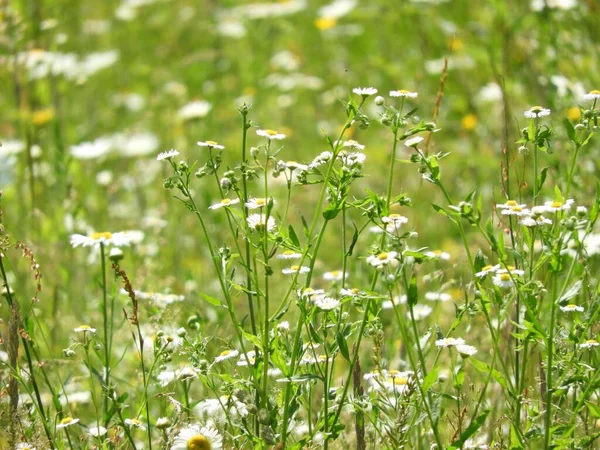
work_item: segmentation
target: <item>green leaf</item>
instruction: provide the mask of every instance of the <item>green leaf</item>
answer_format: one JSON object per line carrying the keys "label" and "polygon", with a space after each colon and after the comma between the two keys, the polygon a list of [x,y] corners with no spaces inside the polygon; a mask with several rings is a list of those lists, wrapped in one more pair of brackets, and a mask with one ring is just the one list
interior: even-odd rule
{"label": "green leaf", "polygon": [[215,306],[223,306],[220,300],[216,299],[216,298],[204,293],[199,292],[198,295],[199,295],[206,301],[211,304]]}
{"label": "green leaf", "polygon": [[297,235],[292,225],[290,224],[288,227],[289,238],[296,247],[300,247],[300,243]]}
{"label": "green leaf", "polygon": [[417,283],[416,276],[413,272],[411,279],[407,294],[407,298],[408,304],[411,307],[415,306],[418,302],[418,298]]}
{"label": "green leaf", "polygon": [[568,118],[564,118],[564,119],[563,123],[569,139],[577,145],[578,145],[578,143],[576,137],[575,129],[573,125]]}
{"label": "green leaf", "polygon": [[424,393],[426,393],[437,381],[439,377],[438,368],[434,367],[427,375],[423,381],[422,388]]}
{"label": "green leaf", "polygon": [[555,194],[554,197],[554,201],[557,202],[564,203],[565,201],[564,197],[559,187],[556,185],[554,190]]}
{"label": "green leaf", "polygon": [[507,389],[507,384],[505,379],[501,373],[498,370],[491,368],[488,364],[471,357],[467,359],[474,368],[483,374],[487,375],[491,373],[492,377],[503,387],[501,388]]}
{"label": "green leaf", "polygon": [[480,248],[479,250],[478,248],[474,261],[474,267],[475,273],[480,272],[486,264],[485,263],[485,258],[483,253]]}
{"label": "green leaf", "polygon": [[433,209],[437,212],[445,216],[449,217],[449,213],[442,207],[435,204],[432,204]]}
{"label": "green leaf", "polygon": [[473,420],[469,426],[461,434],[458,439],[453,442],[446,450],[456,450],[462,448],[467,439],[474,435],[481,427],[485,421],[491,410],[492,409],[485,409],[479,416]]}
{"label": "green leaf", "polygon": [[247,340],[251,343],[256,347],[261,350],[263,349],[262,343],[258,337],[258,336],[252,334],[241,330],[244,337]]}
{"label": "green leaf", "polygon": [[546,180],[547,174],[549,167],[544,167],[542,170],[540,175],[538,179],[538,192],[541,191],[542,188]]}
{"label": "green leaf", "polygon": [[346,256],[351,256],[353,253],[354,248],[358,240],[359,234],[358,228],[356,226],[353,221],[353,223],[352,224],[354,228],[354,233],[352,239],[352,241],[346,253]]}
{"label": "green leaf", "polygon": [[576,297],[579,293],[581,289],[582,285],[582,280],[579,280],[574,283],[564,295],[559,298],[558,303],[562,305],[572,298]]}
{"label": "green leaf", "polygon": [[349,362],[350,362],[350,357],[347,343],[346,339],[344,335],[338,331],[336,334],[336,340],[338,344],[340,351],[340,352],[345,359]]}
{"label": "green leaf", "polygon": [[323,216],[325,220],[331,220],[335,218],[339,213],[341,209],[336,205],[330,205],[324,210],[323,215]]}

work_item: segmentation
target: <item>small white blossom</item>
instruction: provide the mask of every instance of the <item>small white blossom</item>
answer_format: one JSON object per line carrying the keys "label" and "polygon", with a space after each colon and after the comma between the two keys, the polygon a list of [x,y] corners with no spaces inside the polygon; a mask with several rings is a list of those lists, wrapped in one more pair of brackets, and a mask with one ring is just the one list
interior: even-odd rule
{"label": "small white blossom", "polygon": [[157,157],[157,161],[167,160],[172,158],[180,154],[177,150],[173,149],[170,150],[165,152],[163,152],[159,153]]}
{"label": "small white blossom", "polygon": [[340,301],[334,298],[330,297],[322,297],[314,300],[314,304],[320,309],[326,311],[328,311],[336,308],[340,305]]}
{"label": "small white blossom", "polygon": [[378,91],[376,88],[372,87],[358,87],[353,89],[353,93],[366,97],[373,95],[375,95]]}
{"label": "small white blossom", "polygon": [[85,333],[88,332],[92,334],[94,334],[96,333],[96,329],[91,327],[88,325],[81,325],[73,330],[76,332],[81,332]]}
{"label": "small white blossom", "polygon": [[415,147],[425,139],[421,136],[415,136],[415,137],[408,139],[404,142],[404,145],[407,147]]}
{"label": "small white blossom", "polygon": [[456,345],[456,349],[461,356],[465,357],[469,357],[475,355],[478,351],[474,346],[461,344],[462,345]]}
{"label": "small white blossom", "polygon": [[[337,270],[329,272],[325,272],[323,275],[323,279],[327,281],[341,281],[344,277],[344,272]],[[348,275],[346,272],[345,276],[348,277]]]}
{"label": "small white blossom", "polygon": [[193,101],[185,105],[179,109],[178,114],[179,118],[186,121],[188,120],[205,117],[209,112],[213,106],[209,102],[202,100]]}
{"label": "small white blossom", "polygon": [[98,427],[90,427],[88,431],[91,436],[95,437],[104,436],[108,431],[105,427],[101,426],[96,426]]}
{"label": "small white blossom", "polygon": [[372,255],[367,258],[366,262],[374,267],[378,267],[385,266],[389,264],[393,266],[398,264],[397,256],[398,256],[397,252],[393,251],[388,252],[383,252],[376,255]]}
{"label": "small white blossom", "polygon": [[282,260],[300,259],[302,257],[302,253],[297,252],[290,250],[286,250],[279,254],[278,254],[276,258]]}
{"label": "small white blossom", "polygon": [[548,116],[550,115],[551,111],[550,109],[544,108],[540,106],[533,106],[528,110],[524,112],[524,116],[527,118],[536,118]]}
{"label": "small white blossom", "polygon": [[392,97],[416,98],[418,97],[418,93],[416,92],[412,92],[405,90],[393,90],[388,94]]}
{"label": "small white blossom", "polygon": [[198,146],[203,147],[215,148],[216,149],[223,150],[225,147],[222,145],[221,145],[214,141],[209,141],[211,140],[207,141],[198,141],[197,144]]}
{"label": "small white blossom", "polygon": [[235,350],[226,350],[222,352],[216,357],[215,358],[214,363],[218,363],[225,360],[237,357],[239,355],[239,351]]}
{"label": "small white blossom", "polygon": [[593,90],[589,92],[590,93],[584,95],[583,98],[583,99],[587,101],[596,100],[600,99],[600,90]]}
{"label": "small white blossom", "polygon": [[225,198],[219,202],[210,206],[209,207],[210,210],[215,210],[224,207],[228,207],[235,204],[238,204],[240,200],[236,198],[237,199],[233,199]]}
{"label": "small white blossom", "polygon": [[435,345],[438,347],[442,347],[444,348],[448,347],[461,345],[465,345],[465,343],[464,339],[460,338],[443,338],[445,339],[440,339],[435,341]]}
{"label": "small white blossom", "polygon": [[78,423],[80,419],[75,419],[70,416],[63,418],[56,426],[57,429],[60,429],[65,428],[71,425]]}
{"label": "small white blossom", "polygon": [[574,199],[569,199],[564,202],[558,201],[548,201],[544,203],[544,207],[546,212],[550,212],[569,211],[574,203]]}
{"label": "small white blossom", "polygon": [[281,140],[285,139],[286,135],[273,130],[268,130],[260,129],[256,131],[257,136],[265,137],[270,140]]}
{"label": "small white blossom", "polygon": [[283,274],[293,274],[297,273],[304,274],[310,272],[310,268],[305,266],[302,266],[294,265],[287,268],[284,268],[282,271]]}
{"label": "small white blossom", "polygon": [[584,307],[573,304],[568,304],[564,306],[560,306],[560,309],[564,312],[584,312]]}
{"label": "small white blossom", "polygon": [[248,225],[251,229],[258,230],[263,230],[266,226],[266,230],[270,232],[275,230],[276,226],[275,219],[271,216],[268,217],[268,221],[265,214],[253,214],[247,217],[247,221]]}

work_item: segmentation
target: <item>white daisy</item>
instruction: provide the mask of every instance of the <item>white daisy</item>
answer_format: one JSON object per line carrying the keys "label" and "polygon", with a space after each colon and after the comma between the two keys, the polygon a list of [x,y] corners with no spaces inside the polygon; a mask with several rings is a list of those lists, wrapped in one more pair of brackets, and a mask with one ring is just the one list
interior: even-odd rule
{"label": "white daisy", "polygon": [[456,349],[460,355],[466,358],[475,355],[478,351],[474,346],[461,344],[462,345],[456,345]]}
{"label": "white daisy", "polygon": [[521,205],[516,204],[516,205],[508,207],[508,208],[501,209],[501,214],[504,215],[512,215],[520,217],[523,216],[527,216],[531,214],[531,212],[529,209],[525,208]]}
{"label": "white daisy", "polygon": [[600,346],[600,342],[599,344],[598,341],[594,339],[590,339],[578,345],[581,348],[587,349],[588,348],[592,348]]}
{"label": "white daisy", "polygon": [[352,92],[358,95],[360,95],[366,97],[377,94],[378,90],[376,88],[372,87],[356,87],[358,88],[354,88]]}
{"label": "white daisy", "polygon": [[221,150],[225,148],[223,145],[221,145],[214,141],[209,141],[211,140],[207,141],[199,141],[198,140],[197,145],[201,147],[206,147],[213,148]]}
{"label": "white daisy", "polygon": [[484,267],[483,267],[481,271],[477,272],[475,275],[480,278],[483,277],[489,273],[493,273],[500,268],[500,265],[488,265]]}
{"label": "white daisy", "polygon": [[315,169],[329,162],[333,156],[333,153],[329,151],[325,151],[313,159],[314,160],[310,163],[308,167],[311,169]]}
{"label": "white daisy", "polygon": [[211,425],[204,426],[192,425],[182,430],[181,430],[175,438],[171,447],[171,450],[222,450],[223,440],[219,432]]}
{"label": "white daisy", "polygon": [[360,289],[356,288],[344,288],[340,290],[340,294],[343,296],[350,297],[355,297],[365,294]]}
{"label": "white daisy", "polygon": [[277,259],[286,260],[298,259],[302,257],[302,253],[300,253],[290,250],[286,250],[276,256]]}
{"label": "white daisy", "polygon": [[511,274],[505,273],[501,273],[503,274],[495,274],[492,280],[495,285],[502,289],[509,289],[513,287],[514,285],[513,280],[510,275]]}
{"label": "white daisy", "polygon": [[[344,276],[343,272],[339,270],[334,270],[336,271],[326,272],[323,275],[323,279],[327,281],[340,281],[342,280]],[[346,272],[346,277],[347,279],[348,275]]]}
{"label": "white daisy", "polygon": [[214,210],[224,207],[228,207],[235,204],[239,203],[240,200],[236,198],[237,199],[233,199],[225,198],[219,202],[210,206],[209,205],[209,209]]}
{"label": "white daisy", "polygon": [[570,210],[574,203],[574,199],[569,199],[564,202],[558,201],[548,201],[544,203],[545,211],[550,212],[566,211]]}
{"label": "white daisy", "polygon": [[297,273],[304,274],[310,272],[310,268],[305,266],[302,266],[294,265],[287,268],[284,268],[282,271],[283,274],[293,274]]}
{"label": "white daisy", "polygon": [[584,307],[573,304],[568,304],[564,306],[560,306],[560,309],[564,312],[584,312]]}
{"label": "white daisy", "polygon": [[406,304],[407,300],[407,296],[404,294],[400,296],[395,296],[393,297],[393,301],[389,300],[383,301],[382,304],[382,309],[393,309],[394,305],[405,304]]}
{"label": "white daisy", "polygon": [[247,208],[251,210],[255,209],[259,209],[264,207],[268,205],[269,203],[273,204],[275,203],[274,199],[270,198],[253,198],[248,200],[245,204]]}
{"label": "white daisy", "polygon": [[65,428],[71,425],[78,423],[80,419],[74,419],[72,416],[68,416],[64,418],[56,425],[56,429],[60,429]]}
{"label": "white daisy", "polygon": [[524,112],[524,116],[527,118],[537,118],[542,117],[549,116],[551,112],[551,110],[543,107],[541,106],[533,106],[528,110]]}
{"label": "white daisy", "polygon": [[314,289],[310,287],[306,287],[308,288],[303,288],[297,291],[298,297],[309,300],[312,300],[314,296],[315,297],[321,296],[325,294],[325,290],[321,289]]}
{"label": "white daisy", "polygon": [[180,154],[177,150],[173,149],[170,150],[165,152],[163,152],[159,153],[157,157],[157,161],[167,160],[172,158]]}
{"label": "white daisy", "polygon": [[337,308],[340,304],[340,301],[334,298],[330,297],[323,297],[315,299],[314,303],[318,308],[322,310],[327,311]]}
{"label": "white daisy", "polygon": [[375,369],[370,372],[364,374],[363,377],[365,381],[375,380],[380,379],[382,378],[384,374],[382,374],[379,370]]}
{"label": "white daisy", "polygon": [[16,445],[16,450],[36,450],[36,447],[35,447],[28,443],[20,443]]}
{"label": "white daisy", "polygon": [[418,93],[416,92],[412,92],[405,90],[392,90],[394,91],[390,91],[389,95],[392,97],[417,98],[418,97]]}
{"label": "white daisy", "polygon": [[275,219],[271,216],[268,217],[268,221],[265,214],[253,214],[248,216],[247,220],[248,226],[252,229],[260,231],[266,229],[270,232],[275,230],[276,226]]}
{"label": "white daisy", "polygon": [[240,354],[239,359],[237,363],[237,366],[242,366],[255,365],[256,355],[255,351],[249,351],[245,354]]}
{"label": "white daisy", "polygon": [[496,208],[499,209],[509,209],[513,207],[517,206],[523,209],[527,208],[526,207],[526,204],[520,204],[517,202],[513,200],[508,200],[503,204],[496,204]]}
{"label": "white daisy", "polygon": [[464,339],[460,338],[443,338],[445,339],[440,339],[435,341],[435,345],[438,347],[443,348],[454,346],[465,345],[465,343]]}
{"label": "white daisy", "polygon": [[[422,320],[429,316],[431,314],[433,310],[431,307],[427,305],[418,304],[413,307],[413,309],[414,319],[417,321]],[[412,317],[409,312],[408,314],[407,312],[407,318],[411,320]]]}
{"label": "white daisy", "polygon": [[426,300],[431,301],[447,302],[452,300],[452,296],[450,294],[441,292],[427,292],[424,296]]}
{"label": "white daisy", "polygon": [[274,130],[266,129],[260,129],[256,131],[257,136],[265,137],[270,140],[281,140],[285,139],[286,135],[278,132]]}
{"label": "white daisy", "polygon": [[[365,149],[365,145],[363,145],[354,140],[348,140],[343,143],[343,148],[350,148],[354,150],[359,150],[361,151]],[[335,144],[334,142],[334,146],[337,147],[337,140]]]}
{"label": "white daisy", "polygon": [[130,427],[137,428],[144,430],[146,430],[146,426],[140,421],[137,419],[126,419],[125,418],[124,423]]}
{"label": "white daisy", "polygon": [[590,93],[584,95],[583,98],[583,99],[587,101],[596,100],[600,99],[600,90],[593,90],[589,92]]}
{"label": "white daisy", "polygon": [[96,329],[91,327],[88,325],[81,325],[73,330],[76,332],[81,332],[85,333],[88,332],[92,334],[96,333]]}
{"label": "white daisy", "polygon": [[408,139],[404,142],[404,145],[407,147],[415,147],[425,139],[421,136],[415,136],[414,138]]}
{"label": "white daisy", "polygon": [[441,260],[446,260],[446,261],[451,259],[451,255],[449,253],[439,250],[435,250],[433,251],[428,251],[424,253],[425,255],[426,256],[432,259]]}
{"label": "white daisy", "polygon": [[529,228],[544,225],[551,225],[553,222],[549,219],[543,216],[538,216],[534,218],[533,216],[525,216],[527,217],[522,217],[519,219],[519,223],[524,226],[529,227]]}
{"label": "white daisy", "polygon": [[185,105],[179,109],[178,114],[179,118],[185,121],[197,118],[201,118],[206,116],[212,108],[212,104],[204,100],[199,100],[197,101],[193,101]]}
{"label": "white daisy", "polygon": [[101,426],[96,426],[98,427],[90,427],[88,431],[91,436],[95,437],[104,436],[107,432],[108,431],[105,427]]}
{"label": "white daisy", "polygon": [[279,161],[279,165],[284,168],[291,171],[297,170],[304,171],[308,170],[309,166],[304,164],[298,163],[297,161],[293,161],[289,160],[291,161]]}
{"label": "white daisy", "polygon": [[73,247],[83,246],[84,247],[99,247],[101,243],[106,246],[113,246],[117,247],[128,246],[131,244],[131,236],[125,232],[118,232],[114,233],[108,232],[94,232],[87,236],[79,234],[73,234],[70,238],[70,242]]}
{"label": "white daisy", "polygon": [[374,267],[380,267],[385,266],[389,264],[393,266],[398,264],[398,260],[396,259],[398,255],[394,250],[389,252],[383,252],[376,255],[371,255],[366,259],[367,263],[368,263]]}
{"label": "white daisy", "polygon": [[496,269],[496,274],[505,274],[509,273],[513,275],[514,276],[522,276],[526,273],[521,269],[517,269],[513,266],[506,266],[506,268],[500,268],[500,267]]}
{"label": "white daisy", "polygon": [[237,357],[239,355],[239,351],[234,349],[235,350],[226,350],[222,352],[216,357],[215,358],[214,363],[218,363],[220,362],[228,359]]}

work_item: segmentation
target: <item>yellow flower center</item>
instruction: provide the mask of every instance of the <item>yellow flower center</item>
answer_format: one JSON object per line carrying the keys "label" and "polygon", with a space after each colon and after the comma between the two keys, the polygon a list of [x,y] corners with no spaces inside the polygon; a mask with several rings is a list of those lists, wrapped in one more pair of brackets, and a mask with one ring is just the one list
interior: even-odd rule
{"label": "yellow flower center", "polygon": [[298,271],[300,267],[298,265],[294,265],[290,267],[290,270],[294,271]]}
{"label": "yellow flower center", "polygon": [[92,328],[88,325],[81,325],[80,324],[79,329],[84,330],[89,330]]}
{"label": "yellow flower center", "polygon": [[577,305],[573,304],[569,304],[565,306],[565,309],[572,310],[577,309]]}
{"label": "yellow flower center", "polygon": [[48,108],[33,112],[31,118],[33,124],[37,126],[41,126],[46,124],[53,120],[55,114],[53,108]]}
{"label": "yellow flower center", "polygon": [[205,141],[209,146],[213,146],[217,145],[217,142],[210,140],[209,141]]}
{"label": "yellow flower center", "polygon": [[332,271],[331,274],[331,276],[336,277],[340,275],[340,271],[339,271],[335,270],[337,271]]}
{"label": "yellow flower center", "polygon": [[443,253],[442,252],[441,250],[436,250],[432,253],[434,253],[434,255],[439,256]]}
{"label": "yellow flower center", "polygon": [[287,250],[283,252],[284,253],[282,254],[287,256],[295,254],[295,252],[291,250]]}
{"label": "yellow flower center", "polygon": [[335,27],[337,23],[337,20],[333,18],[320,18],[315,20],[315,25],[318,29],[322,30],[326,30]]}
{"label": "yellow flower center", "polygon": [[508,271],[512,271],[516,269],[515,268],[514,266],[507,266]]}
{"label": "yellow flower center", "polygon": [[518,205],[516,201],[512,200],[508,200],[506,203],[507,206],[511,207],[516,206]]}
{"label": "yellow flower center", "polygon": [[73,418],[69,416],[68,416],[64,418],[63,418],[60,423],[63,425],[65,425],[71,423],[73,420]]}
{"label": "yellow flower center", "polygon": [[189,439],[186,443],[186,450],[211,450],[212,446],[209,440],[205,436],[201,435],[195,435]]}
{"label": "yellow flower center", "polygon": [[231,353],[231,350],[226,350],[222,352],[221,351],[220,356],[224,357],[227,356]]}
{"label": "yellow flower center", "polygon": [[262,198],[260,199],[256,199],[255,202],[257,205],[261,205],[261,206],[266,204],[266,199]]}
{"label": "yellow flower center", "polygon": [[586,344],[590,344],[595,345],[593,344],[598,344],[598,342],[596,340],[592,339],[590,340],[585,341]]}
{"label": "yellow flower center", "polygon": [[352,294],[359,294],[360,292],[361,291],[357,288],[352,288],[351,291]]}
{"label": "yellow flower center", "polygon": [[269,130],[265,130],[266,133],[271,136],[277,135],[278,133],[277,131],[268,129]]}
{"label": "yellow flower center", "polygon": [[91,239],[96,240],[106,239],[107,240],[112,238],[112,233],[110,232],[95,232],[90,235],[90,237]]}
{"label": "yellow flower center", "polygon": [[511,279],[510,275],[506,273],[502,274],[500,276],[501,281],[507,282],[505,281],[510,281]]}
{"label": "yellow flower center", "polygon": [[410,92],[407,90],[399,90],[398,92],[401,94],[407,94]]}
{"label": "yellow flower center", "polygon": [[393,379],[393,384],[396,385],[407,385],[408,383],[408,379],[405,377],[398,377]]}
{"label": "yellow flower center", "polygon": [[382,261],[388,259],[388,254],[384,252],[385,253],[380,253],[377,257],[378,259]]}
{"label": "yellow flower center", "polygon": [[553,203],[552,201],[551,207],[555,208],[559,208],[563,206],[563,203],[558,201],[554,201]]}
{"label": "yellow flower center", "polygon": [[541,112],[544,108],[542,106],[536,105],[537,106],[533,106],[531,109],[532,112],[537,113]]}
{"label": "yellow flower center", "polygon": [[388,217],[393,220],[393,219],[397,219],[401,217],[400,214],[392,213],[394,214],[390,214]]}
{"label": "yellow flower center", "polygon": [[487,266],[483,267],[482,271],[487,271],[491,270],[493,266],[491,265],[485,265]]}
{"label": "yellow flower center", "polygon": [[463,117],[461,121],[461,125],[462,129],[468,131],[472,130],[477,126],[478,120],[476,116],[474,114],[470,113]]}
{"label": "yellow flower center", "polygon": [[600,90],[593,90],[589,92],[589,94],[596,95],[600,95]]}
{"label": "yellow flower center", "polygon": [[222,204],[227,205],[231,204],[231,202],[232,200],[228,198],[224,198],[226,199],[222,199],[221,202]]}
{"label": "yellow flower center", "polygon": [[511,206],[511,210],[515,212],[521,212],[523,210],[520,206],[516,205],[518,206]]}
{"label": "yellow flower center", "polygon": [[392,369],[393,370],[389,370],[388,374],[390,378],[396,378],[399,374],[400,372],[398,370]]}

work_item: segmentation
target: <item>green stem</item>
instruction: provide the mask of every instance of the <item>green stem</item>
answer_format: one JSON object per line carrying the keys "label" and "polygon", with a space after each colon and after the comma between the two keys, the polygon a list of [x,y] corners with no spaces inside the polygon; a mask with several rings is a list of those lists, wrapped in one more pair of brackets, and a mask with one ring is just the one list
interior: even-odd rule
{"label": "green stem", "polygon": [[550,324],[547,339],[547,367],[546,390],[546,403],[544,448],[550,448],[551,436],[550,430],[551,426],[552,408],[552,393],[553,373],[554,339],[555,316],[557,301],[557,279],[556,274],[553,274],[552,281],[552,296],[550,297],[552,301],[551,308]]}
{"label": "green stem", "polygon": [[101,273],[102,297],[103,330],[104,358],[104,381],[103,392],[104,390],[103,412],[105,421],[104,426],[108,428],[108,421],[109,419],[107,413],[109,409],[108,406],[109,395],[110,367],[110,358],[109,335],[109,325],[107,300],[105,248],[104,243],[100,242]]}

